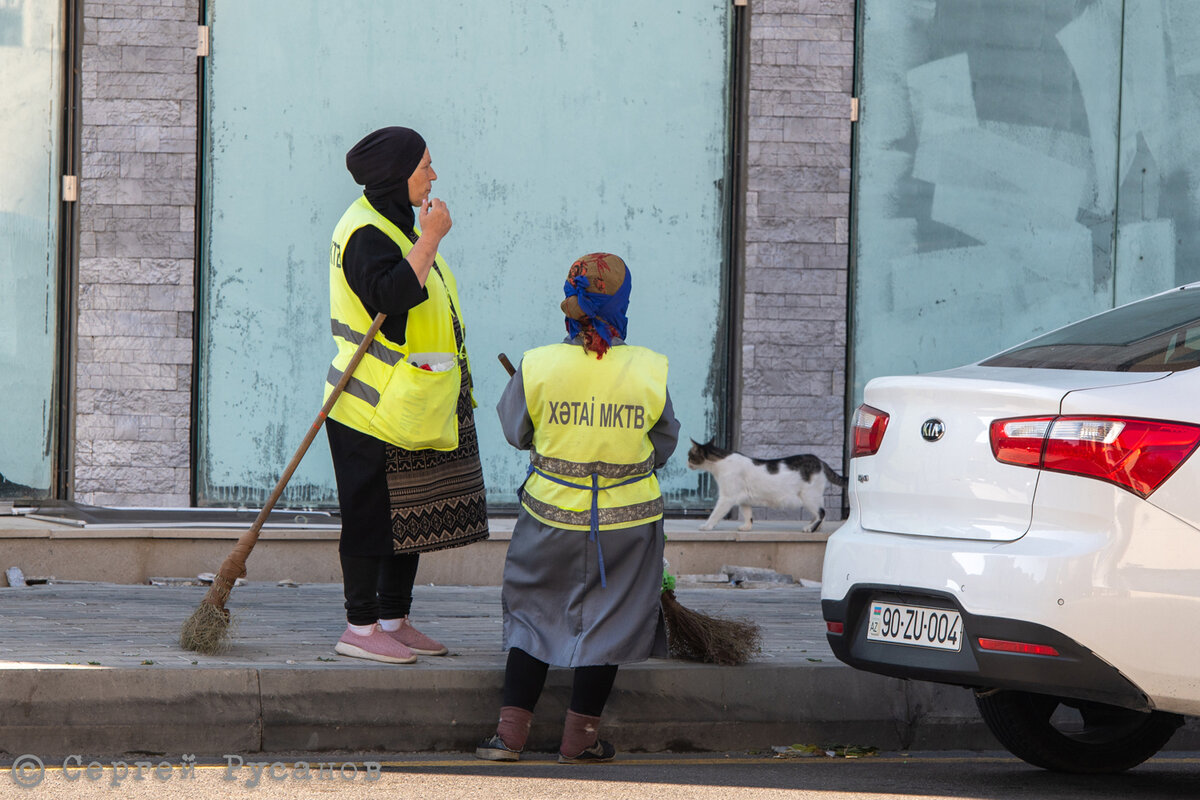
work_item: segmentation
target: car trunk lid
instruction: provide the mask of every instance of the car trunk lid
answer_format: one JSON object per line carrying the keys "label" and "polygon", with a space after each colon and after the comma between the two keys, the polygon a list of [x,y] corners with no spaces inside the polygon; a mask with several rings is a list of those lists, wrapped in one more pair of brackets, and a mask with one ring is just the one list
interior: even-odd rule
{"label": "car trunk lid", "polygon": [[[990,422],[1001,418],[1058,414],[1063,397],[1072,391],[1145,382],[1162,376],[1154,374],[1006,368],[970,366],[928,375],[874,379],[865,387],[864,402],[890,415],[878,452],[852,460],[850,477],[861,522],[866,529],[893,533],[979,540],[1012,541],[1028,531],[1039,470],[1000,463],[993,456],[989,435]],[[922,431],[927,422],[932,430]]]}

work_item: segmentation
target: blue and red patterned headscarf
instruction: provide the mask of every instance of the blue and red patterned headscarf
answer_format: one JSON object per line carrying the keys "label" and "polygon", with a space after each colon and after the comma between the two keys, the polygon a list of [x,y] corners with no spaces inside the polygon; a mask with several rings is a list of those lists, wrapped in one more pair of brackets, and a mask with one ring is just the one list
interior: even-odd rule
{"label": "blue and red patterned headscarf", "polygon": [[614,337],[625,338],[628,324],[626,315],[631,289],[631,275],[622,258],[608,253],[590,253],[573,262],[564,286],[565,298],[560,307],[566,316],[566,328],[571,337],[583,336],[585,350],[595,352],[600,359],[611,345]]}

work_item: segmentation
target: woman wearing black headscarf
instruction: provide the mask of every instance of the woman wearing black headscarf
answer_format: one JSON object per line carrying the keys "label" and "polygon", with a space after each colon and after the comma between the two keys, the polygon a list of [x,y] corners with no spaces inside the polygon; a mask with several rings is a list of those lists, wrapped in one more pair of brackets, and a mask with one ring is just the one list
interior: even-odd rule
{"label": "woman wearing black headscarf", "polygon": [[473,416],[473,401],[455,278],[436,251],[453,224],[444,202],[429,195],[436,176],[424,139],[412,129],[390,126],[367,135],[346,154],[346,166],[364,191],[338,222],[331,250],[331,326],[338,349],[326,386],[327,397],[378,313],[387,316],[330,415],[326,427],[337,480],[342,527],[339,547],[348,624],[335,649],[340,654],[391,663],[412,663],[418,655],[444,655],[448,648],[412,627],[408,617],[420,553],[465,545],[488,537],[486,501]]}

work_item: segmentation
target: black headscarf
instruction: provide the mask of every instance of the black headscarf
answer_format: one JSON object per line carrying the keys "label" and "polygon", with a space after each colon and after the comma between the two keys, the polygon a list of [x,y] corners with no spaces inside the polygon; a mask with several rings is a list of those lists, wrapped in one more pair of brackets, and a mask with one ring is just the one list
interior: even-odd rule
{"label": "black headscarf", "polygon": [[408,193],[408,180],[420,163],[426,149],[426,143],[419,133],[409,128],[394,126],[375,130],[359,141],[346,155],[346,166],[357,183],[364,186],[364,195],[373,206],[406,232],[411,232],[415,223],[415,216]]}

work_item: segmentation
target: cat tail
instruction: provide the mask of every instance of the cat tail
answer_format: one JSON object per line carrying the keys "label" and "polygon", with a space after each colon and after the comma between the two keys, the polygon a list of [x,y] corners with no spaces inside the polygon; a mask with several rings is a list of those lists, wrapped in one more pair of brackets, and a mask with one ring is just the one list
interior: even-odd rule
{"label": "cat tail", "polygon": [[822,461],[822,465],[825,476],[831,482],[840,487],[847,485],[847,479],[836,472],[826,463]]}

